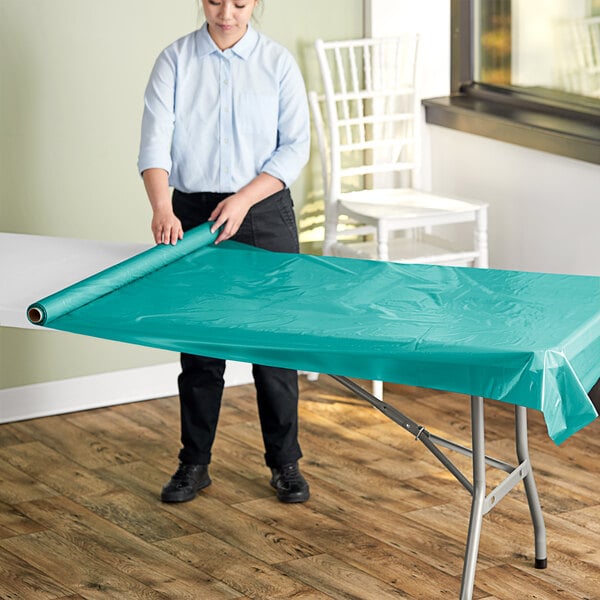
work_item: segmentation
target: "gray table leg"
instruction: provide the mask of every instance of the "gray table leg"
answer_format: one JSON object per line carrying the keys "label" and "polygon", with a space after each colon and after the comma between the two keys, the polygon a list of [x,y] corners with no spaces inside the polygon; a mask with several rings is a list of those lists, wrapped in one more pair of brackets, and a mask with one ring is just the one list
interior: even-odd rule
{"label": "gray table leg", "polygon": [[461,585],[460,600],[471,600],[472,596],[484,510],[484,502],[486,498],[486,474],[485,451],[484,406],[483,398],[471,396],[471,408],[473,483],[473,491],[472,504]]}
{"label": "gray table leg", "polygon": [[516,436],[516,449],[518,458],[520,463],[525,463],[529,465],[529,471],[527,475],[523,480],[534,529],[535,545],[535,568],[541,569],[546,568],[547,564],[546,543],[546,530],[541,507],[529,456],[527,426],[527,408],[520,406],[515,406]]}

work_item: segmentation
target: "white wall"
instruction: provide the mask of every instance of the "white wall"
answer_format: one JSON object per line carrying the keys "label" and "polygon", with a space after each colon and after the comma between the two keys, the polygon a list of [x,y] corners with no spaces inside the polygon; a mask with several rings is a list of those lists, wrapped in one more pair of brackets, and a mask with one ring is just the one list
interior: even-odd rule
{"label": "white wall", "polygon": [[444,0],[379,0],[366,0],[366,36],[383,37],[392,36],[405,32],[419,32],[420,38],[418,69],[419,79],[419,93],[422,98],[447,95],[450,89],[450,72],[449,68],[450,46],[450,0]]}
{"label": "white wall", "polygon": [[600,166],[436,126],[428,126],[430,133],[430,147],[432,170],[432,186],[435,191],[489,202],[489,222],[490,266],[495,268],[578,274],[600,275]]}
{"label": "white wall", "polygon": [[[406,32],[415,32],[419,34],[419,44],[417,66],[417,99],[447,96],[450,92],[450,0],[421,0],[417,2],[410,0],[365,0],[365,36],[370,37],[387,37]],[[417,186],[427,190],[431,190],[431,168],[429,151],[429,131],[424,122],[424,109],[420,124],[421,138],[420,159],[421,167]]]}

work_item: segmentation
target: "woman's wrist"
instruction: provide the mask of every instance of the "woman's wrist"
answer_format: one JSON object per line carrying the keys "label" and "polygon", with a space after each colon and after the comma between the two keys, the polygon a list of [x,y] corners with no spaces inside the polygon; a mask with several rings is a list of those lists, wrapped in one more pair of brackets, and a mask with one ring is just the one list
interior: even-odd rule
{"label": "woman's wrist", "polygon": [[243,199],[247,204],[248,209],[268,197],[285,188],[285,184],[279,179],[269,174],[262,172],[253,180],[248,184],[239,190],[236,195]]}
{"label": "woman's wrist", "polygon": [[165,201],[157,203],[151,203],[152,208],[154,216],[165,216],[173,214],[173,210],[172,205],[169,198],[169,202]]}

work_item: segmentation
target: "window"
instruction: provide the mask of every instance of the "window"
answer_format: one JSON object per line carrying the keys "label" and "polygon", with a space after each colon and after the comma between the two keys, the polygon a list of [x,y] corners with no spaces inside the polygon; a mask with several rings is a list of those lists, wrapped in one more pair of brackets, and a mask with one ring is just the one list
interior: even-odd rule
{"label": "window", "polygon": [[513,2],[509,0],[480,0],[474,4],[474,78],[484,83],[500,85],[538,86],[570,92],[581,95],[600,98],[600,15],[598,9],[600,2],[592,3],[574,0],[530,0]]}
{"label": "window", "polygon": [[600,0],[456,0],[452,0],[452,97],[424,101],[427,122],[445,126],[578,159],[600,164]]}

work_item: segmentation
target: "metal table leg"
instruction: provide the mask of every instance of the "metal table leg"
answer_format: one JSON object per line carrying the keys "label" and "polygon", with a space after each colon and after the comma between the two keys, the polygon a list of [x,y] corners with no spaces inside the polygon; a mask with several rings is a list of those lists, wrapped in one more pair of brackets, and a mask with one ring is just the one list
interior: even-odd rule
{"label": "metal table leg", "polygon": [[520,406],[515,406],[516,436],[516,452],[520,463],[529,465],[528,473],[523,480],[525,488],[530,512],[534,528],[535,548],[535,568],[542,569],[547,568],[546,539],[546,530],[538,494],[530,461],[528,445],[527,424],[527,408]]}
{"label": "metal table leg", "polygon": [[471,396],[472,447],[473,481],[473,493],[471,511],[461,585],[460,600],[471,600],[473,591],[480,538],[481,533],[486,495],[485,433],[484,424],[484,405],[483,398]]}

